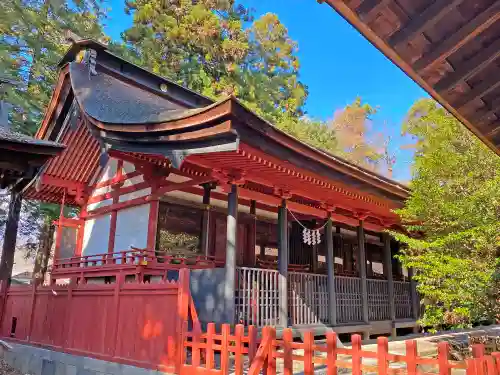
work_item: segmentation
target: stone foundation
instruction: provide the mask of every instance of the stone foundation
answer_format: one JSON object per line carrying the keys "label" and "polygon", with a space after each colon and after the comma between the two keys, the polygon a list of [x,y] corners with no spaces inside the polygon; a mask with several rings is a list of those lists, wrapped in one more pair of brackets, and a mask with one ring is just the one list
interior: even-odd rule
{"label": "stone foundation", "polygon": [[35,375],[171,375],[171,374],[156,370],[146,369],[138,367],[81,356],[64,353],[37,347],[9,342],[13,350],[8,350],[0,346],[0,357],[11,366],[24,374]]}

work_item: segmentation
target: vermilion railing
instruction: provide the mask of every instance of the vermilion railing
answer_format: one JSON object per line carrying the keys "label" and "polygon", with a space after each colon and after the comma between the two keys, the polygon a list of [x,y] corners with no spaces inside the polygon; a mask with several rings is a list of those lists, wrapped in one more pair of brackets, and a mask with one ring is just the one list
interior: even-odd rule
{"label": "vermilion railing", "polygon": [[218,260],[214,257],[206,256],[198,256],[186,257],[165,255],[146,249],[132,248],[131,250],[109,253],[86,255],[78,257],[62,258],[55,260],[52,268],[52,273],[62,272],[66,272],[72,269],[82,271],[82,268],[109,266],[117,265],[124,266],[149,266],[157,268],[173,269],[190,268],[214,268],[218,266],[223,266],[223,262]]}
{"label": "vermilion railing", "polygon": [[[303,342],[294,341],[292,329],[284,329],[279,339],[274,327],[265,327],[262,331],[260,346],[256,347],[255,327],[237,325],[232,333],[230,325],[223,325],[221,332],[217,334],[214,323],[208,325],[207,331],[203,333],[199,327],[194,327],[192,331],[183,333],[183,344],[184,350],[181,354],[180,374],[226,375],[230,372],[236,375],[254,375],[263,374],[268,375],[300,373],[306,375],[312,375],[319,372],[331,375],[346,372],[356,375],[367,373],[383,375],[437,375],[449,375],[453,373],[464,373],[468,375],[500,375],[500,353],[485,354],[484,346],[479,344],[472,345],[472,357],[463,361],[450,360],[450,348],[448,342],[440,342],[437,346],[437,356],[418,356],[416,340],[407,340],[405,354],[390,353],[387,337],[378,337],[376,351],[369,351],[362,348],[361,335],[351,335],[351,347],[345,347],[340,344],[335,333],[327,333],[326,342],[316,343],[312,331],[303,333]],[[214,361],[214,357],[218,357],[220,361]],[[185,355],[190,351],[191,357]]]}
{"label": "vermilion railing", "polygon": [[[259,259],[258,257],[257,262],[258,266],[263,269],[274,270],[278,270],[278,262],[273,260],[269,260]],[[301,272],[305,272],[309,271],[309,266],[307,265],[293,264],[288,264],[288,270],[290,271]]]}

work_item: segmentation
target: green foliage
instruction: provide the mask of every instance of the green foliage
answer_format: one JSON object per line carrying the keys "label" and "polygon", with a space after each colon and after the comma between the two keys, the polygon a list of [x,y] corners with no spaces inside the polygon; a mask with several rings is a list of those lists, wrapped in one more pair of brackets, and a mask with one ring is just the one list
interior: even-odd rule
{"label": "green foliage", "polygon": [[214,99],[218,99],[230,95],[235,95],[254,111],[265,118],[275,123],[279,122],[284,115],[296,118],[302,114],[302,108],[307,95],[306,88],[298,79],[299,62],[296,56],[297,44],[289,38],[287,28],[281,23],[276,15],[268,13],[256,20],[252,19],[250,12],[240,4],[236,5],[232,0],[221,1],[217,0],[195,2],[188,0],[169,0],[152,2],[148,0],[129,0],[125,11],[133,14],[134,24],[122,34],[126,45],[113,45],[115,50],[157,74],[170,78],[185,86]]}
{"label": "green foliage", "polygon": [[[10,114],[10,120],[13,128],[27,134],[34,134],[40,123],[51,96],[58,72],[57,65],[70,44],[66,39],[67,31],[80,36],[104,40],[101,27],[102,13],[98,0],[85,0],[75,1],[71,5],[61,0],[1,0],[0,5],[0,76],[19,82],[17,86],[8,88],[3,99],[14,106]],[[23,240],[23,246],[29,256],[36,247],[38,229],[42,221],[50,222],[59,215],[59,205],[23,202],[19,235]],[[6,220],[6,210],[8,197],[3,197],[0,202],[0,229]]]}
{"label": "green foliage", "polygon": [[387,158],[388,152],[388,145],[389,139],[384,136],[381,132],[372,134],[371,123],[371,116],[377,112],[377,109],[364,102],[358,97],[350,104],[336,114],[330,125],[335,135],[337,141],[336,150],[336,154],[354,163],[371,170],[379,171],[383,168],[391,169],[393,162],[391,158]]}
{"label": "green foliage", "polygon": [[472,324],[482,319],[491,319],[496,315],[497,287],[497,265],[500,242],[500,159],[440,106],[431,100],[421,100],[413,106],[402,129],[416,139],[415,162],[411,186],[412,192],[405,208],[398,211],[410,231],[425,233],[425,239],[411,238],[405,235],[393,233],[396,238],[407,245],[407,249],[401,258],[405,266],[415,269],[420,292],[427,307],[421,323],[437,328],[442,325],[460,326]]}
{"label": "green foliage", "polygon": [[338,149],[335,133],[332,128],[323,122],[305,118],[296,119],[298,118],[285,117],[281,122],[276,125],[280,129],[298,139],[314,147],[330,152],[335,153]]}
{"label": "green foliage", "polygon": [[69,45],[64,34],[69,31],[84,37],[92,37],[97,39],[103,36],[100,24],[101,15],[99,5],[94,1],[78,1],[71,5],[62,1],[20,0],[1,0],[0,7],[0,74],[21,83],[16,87],[12,87],[7,93],[7,99],[14,107],[11,116],[11,122],[14,128],[28,134],[33,134],[38,127],[51,96],[58,72],[57,65]]}

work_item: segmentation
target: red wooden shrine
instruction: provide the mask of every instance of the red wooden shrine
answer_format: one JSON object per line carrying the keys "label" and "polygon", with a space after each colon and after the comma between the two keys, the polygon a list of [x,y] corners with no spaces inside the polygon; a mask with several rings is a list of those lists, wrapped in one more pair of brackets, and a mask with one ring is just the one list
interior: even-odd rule
{"label": "red wooden shrine", "polygon": [[[233,97],[215,102],[113,55],[103,46],[93,41],[80,41],[71,48],[61,62],[59,78],[37,138],[58,141],[67,147],[62,153],[50,161],[23,193],[24,197],[74,207],[77,213],[58,219],[55,253],[50,275],[50,283],[113,284],[119,280],[154,283],[177,279],[178,269],[187,268],[191,274],[191,294],[201,322],[242,323],[258,326],[297,327],[319,326],[339,332],[362,332],[367,336],[416,326],[418,301],[410,270],[404,270],[394,257],[399,245],[384,231],[403,230],[393,210],[401,207],[410,190],[405,186],[303,143],[281,131],[253,113]],[[302,239],[303,229],[320,230],[321,243],[307,245]],[[98,55],[90,60],[92,50]]]}

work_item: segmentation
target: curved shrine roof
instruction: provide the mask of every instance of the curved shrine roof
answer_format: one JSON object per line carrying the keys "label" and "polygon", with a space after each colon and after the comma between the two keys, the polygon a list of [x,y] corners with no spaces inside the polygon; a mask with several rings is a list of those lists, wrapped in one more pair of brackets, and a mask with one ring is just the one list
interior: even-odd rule
{"label": "curved shrine roof", "polygon": [[[132,66],[133,75],[127,69],[128,63],[100,49],[97,58],[96,74],[91,74],[88,66],[80,62],[69,62],[63,69],[47,115],[38,135],[43,138],[58,137],[68,144],[68,150],[49,164],[44,172],[55,184],[43,188],[46,193],[28,191],[28,197],[53,200],[59,195],[63,181],[73,181],[76,188],[88,186],[98,164],[99,153],[108,152],[128,153],[153,162],[169,160],[173,167],[180,170],[197,170],[201,173],[230,173],[234,170],[242,171],[246,180],[271,189],[278,188],[289,192],[297,203],[304,200],[315,206],[330,202],[341,208],[355,212],[372,212],[382,220],[395,221],[397,216],[390,210],[400,207],[410,190],[403,185],[310,146],[285,133],[258,116],[232,96],[213,104],[191,92],[179,92],[177,86],[169,86],[167,92],[158,91],[159,84],[164,84],[166,80]],[[79,107],[79,120],[62,112],[56,113],[58,107],[71,107]],[[57,121],[57,116],[67,117],[65,121]]]}

